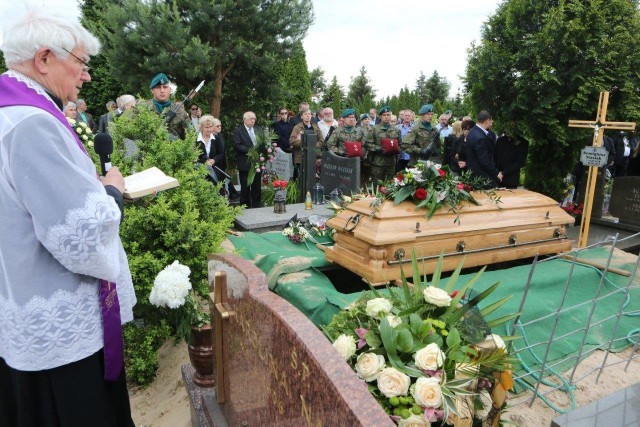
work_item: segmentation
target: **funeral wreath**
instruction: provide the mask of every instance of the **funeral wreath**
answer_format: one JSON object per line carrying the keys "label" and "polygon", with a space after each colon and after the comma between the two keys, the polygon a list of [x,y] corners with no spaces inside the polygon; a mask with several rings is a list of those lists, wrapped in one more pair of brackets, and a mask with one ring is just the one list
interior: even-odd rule
{"label": "funeral wreath", "polygon": [[445,285],[441,287],[440,268],[436,269],[431,282],[421,280],[415,255],[413,259],[413,287],[409,286],[403,274],[402,287],[391,287],[384,291],[373,290],[364,294],[359,300],[336,315],[325,330],[335,349],[367,385],[370,392],[396,423],[401,426],[459,425],[472,426],[497,425],[505,405],[506,393],[513,385],[511,373],[515,359],[509,356],[505,343],[508,339],[491,332],[493,328],[512,319],[516,315],[509,315],[490,321],[483,319],[507,301],[508,297],[495,302],[480,310],[476,306],[498,287],[499,282],[466,299],[483,269],[458,290],[454,291],[462,262]]}
{"label": "funeral wreath", "polygon": [[278,137],[268,128],[263,128],[256,131],[256,143],[253,148],[251,148],[247,154],[247,160],[251,167],[249,168],[247,182],[252,183],[256,173],[264,172],[267,168],[267,163],[274,161],[275,157],[274,149],[278,145],[272,142]]}

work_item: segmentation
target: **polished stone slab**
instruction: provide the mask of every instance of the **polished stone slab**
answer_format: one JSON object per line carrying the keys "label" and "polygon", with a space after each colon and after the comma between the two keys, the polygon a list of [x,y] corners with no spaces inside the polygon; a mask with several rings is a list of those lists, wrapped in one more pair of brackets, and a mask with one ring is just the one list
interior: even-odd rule
{"label": "polished stone slab", "polygon": [[290,204],[286,205],[286,213],[277,214],[273,212],[273,207],[268,207],[252,209],[245,209],[242,214],[238,215],[235,219],[236,228],[249,231],[257,231],[271,229],[278,227],[284,227],[290,220],[293,216],[297,214],[297,219],[303,221],[312,215],[318,215],[328,218],[333,216],[333,211],[329,209],[327,204],[321,205],[313,205],[312,210],[306,210],[304,202],[296,204]]}
{"label": "polished stone slab", "polygon": [[636,426],[640,425],[640,382],[634,385],[618,391],[612,394],[583,407],[578,408],[562,415],[554,419],[551,424],[552,427],[593,427]]}

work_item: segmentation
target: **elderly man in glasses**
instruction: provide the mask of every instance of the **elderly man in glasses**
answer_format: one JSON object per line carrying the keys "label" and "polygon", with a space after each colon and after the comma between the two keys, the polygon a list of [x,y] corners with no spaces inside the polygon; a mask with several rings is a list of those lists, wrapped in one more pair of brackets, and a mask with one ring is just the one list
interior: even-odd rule
{"label": "elderly man in glasses", "polygon": [[4,29],[2,51],[9,70],[0,76],[0,210],[0,364],[0,426],[98,425],[133,426],[124,369],[122,323],[133,320],[132,309],[136,301],[127,259],[119,236],[124,180],[116,166],[100,178],[92,161],[62,112],[63,105],[76,100],[80,89],[91,80],[88,61],[99,52],[100,42],[77,22],[42,9],[25,9],[8,19]]}

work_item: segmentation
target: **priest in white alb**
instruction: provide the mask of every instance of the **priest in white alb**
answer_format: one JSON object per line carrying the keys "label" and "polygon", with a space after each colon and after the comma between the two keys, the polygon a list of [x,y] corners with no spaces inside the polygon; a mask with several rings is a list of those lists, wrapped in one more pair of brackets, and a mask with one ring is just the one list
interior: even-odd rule
{"label": "priest in white alb", "polygon": [[88,62],[100,49],[99,41],[78,23],[45,10],[24,8],[10,17],[5,16],[2,50],[8,69],[0,78],[0,426],[133,426],[123,363],[122,323],[133,320],[132,309],[136,301],[126,255],[119,237],[124,180],[117,168],[113,168],[103,177],[99,176],[87,152],[62,113],[63,105],[76,100],[82,86],[91,81]]}

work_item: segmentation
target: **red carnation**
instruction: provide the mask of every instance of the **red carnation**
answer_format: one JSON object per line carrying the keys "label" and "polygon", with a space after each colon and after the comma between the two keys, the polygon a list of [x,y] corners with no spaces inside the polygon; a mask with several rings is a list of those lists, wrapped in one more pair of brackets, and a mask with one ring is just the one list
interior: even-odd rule
{"label": "red carnation", "polygon": [[403,181],[404,178],[402,173],[398,173],[396,177],[397,180],[399,181]]}
{"label": "red carnation", "polygon": [[446,171],[442,170],[444,169],[439,169],[438,171],[441,177],[445,177],[446,175]]}
{"label": "red carnation", "polygon": [[453,291],[450,295],[451,298],[455,298],[457,296],[458,292],[457,290],[455,291]]}
{"label": "red carnation", "polygon": [[414,196],[415,198],[421,200],[422,200],[426,199],[427,195],[427,191],[426,190],[422,188],[419,188],[415,191]]}
{"label": "red carnation", "polygon": [[463,190],[465,189],[465,185],[461,183],[458,183],[457,185],[457,189],[459,190]]}

